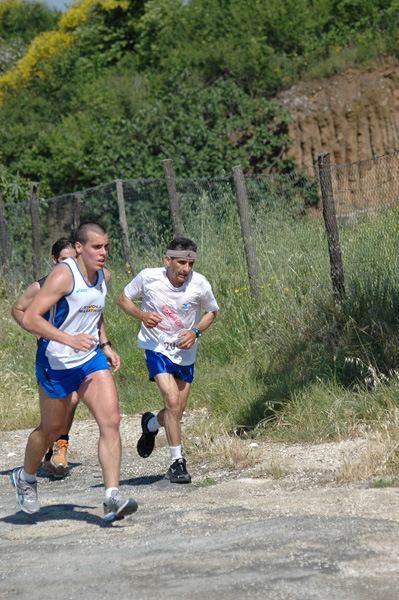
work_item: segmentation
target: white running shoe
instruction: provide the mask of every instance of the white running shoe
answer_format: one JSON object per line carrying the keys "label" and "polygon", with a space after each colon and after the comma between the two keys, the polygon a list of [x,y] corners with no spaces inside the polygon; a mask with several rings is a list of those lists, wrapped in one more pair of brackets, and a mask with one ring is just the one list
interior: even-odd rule
{"label": "white running shoe", "polygon": [[21,480],[20,475],[23,467],[19,467],[14,469],[10,475],[12,484],[16,489],[17,502],[23,511],[29,514],[34,514],[40,510],[37,493],[37,484],[36,482],[32,484]]}
{"label": "white running shoe", "polygon": [[132,498],[124,499],[118,490],[113,490],[110,497],[107,502],[104,502],[104,522],[111,522],[115,520],[120,520],[129,515],[137,511],[138,505],[136,501]]}

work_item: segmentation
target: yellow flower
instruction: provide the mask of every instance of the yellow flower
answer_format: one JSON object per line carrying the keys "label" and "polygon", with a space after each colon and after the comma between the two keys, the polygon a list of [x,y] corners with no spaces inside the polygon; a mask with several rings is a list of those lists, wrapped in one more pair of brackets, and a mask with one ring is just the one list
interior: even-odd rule
{"label": "yellow flower", "polygon": [[128,267],[128,269],[131,265],[127,263],[126,262],[126,267]]}
{"label": "yellow flower", "polygon": [[239,292],[239,289],[236,289],[234,290],[236,294],[237,293]]}
{"label": "yellow flower", "polygon": [[285,286],[284,291],[289,291],[289,289],[290,288],[286,287]]}

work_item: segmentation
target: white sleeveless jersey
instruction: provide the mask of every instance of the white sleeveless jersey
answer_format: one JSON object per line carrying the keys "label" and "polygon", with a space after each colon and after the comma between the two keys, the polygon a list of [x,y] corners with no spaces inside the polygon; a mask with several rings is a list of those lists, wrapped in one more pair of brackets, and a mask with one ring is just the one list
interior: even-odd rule
{"label": "white sleeveless jersey", "polygon": [[[62,262],[70,268],[73,278],[73,288],[71,292],[63,297],[43,316],[54,326],[60,330],[72,335],[84,333],[92,335],[99,340],[98,324],[104,307],[107,287],[103,270],[97,272],[97,282],[93,285],[88,284],[84,278],[74,258],[70,257]],[[94,356],[97,344],[87,351],[79,351],[58,342],[44,338],[40,338],[36,358],[37,364],[57,370],[73,368],[82,365]]]}

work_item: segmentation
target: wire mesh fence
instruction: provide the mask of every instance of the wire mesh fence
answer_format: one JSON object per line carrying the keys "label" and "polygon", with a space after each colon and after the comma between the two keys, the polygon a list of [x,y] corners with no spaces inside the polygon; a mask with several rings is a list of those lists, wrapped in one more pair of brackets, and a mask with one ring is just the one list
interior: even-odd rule
{"label": "wire mesh fence", "polygon": [[[325,213],[323,218],[325,182],[319,164],[284,175],[244,175],[253,239],[258,260],[260,284],[264,284],[270,273],[287,267],[288,256],[301,252],[304,276],[309,274],[314,262],[322,263],[325,283],[336,275],[331,266],[331,248],[340,250],[345,277],[350,281],[356,276],[384,271],[388,261],[392,268],[396,268],[396,251],[398,238],[399,152],[358,163],[343,165],[331,165],[326,154],[324,164],[329,171],[333,212],[327,218],[335,218],[338,233],[332,237]],[[112,241],[110,259],[126,259],[122,245],[121,219],[117,182],[113,181],[96,187],[51,198],[38,198],[38,206],[40,237],[40,274],[33,271],[31,199],[1,203],[5,226],[1,229],[3,274],[7,257],[8,278],[26,283],[51,269],[50,250],[53,242],[61,236],[71,236],[79,223],[90,220],[100,221],[107,230]],[[210,261],[216,242],[223,248],[234,244],[235,250],[226,260],[234,268],[234,252],[243,255],[244,246],[237,205],[237,191],[233,175],[221,177],[175,178],[174,182],[185,235],[194,237],[200,246],[203,259]],[[154,261],[163,258],[158,248],[160,238],[174,237],[170,211],[170,200],[166,178],[122,180],[122,187],[127,233],[133,258],[141,248],[153,249]],[[232,227],[224,227],[228,220]]]}

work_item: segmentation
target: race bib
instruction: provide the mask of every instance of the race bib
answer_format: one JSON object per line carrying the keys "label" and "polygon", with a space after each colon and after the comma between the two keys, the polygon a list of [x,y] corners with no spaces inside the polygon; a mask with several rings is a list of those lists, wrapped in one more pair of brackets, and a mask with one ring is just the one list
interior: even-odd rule
{"label": "race bib", "polygon": [[162,333],[159,337],[158,345],[155,349],[155,351],[166,355],[173,356],[179,350],[178,345],[179,339],[178,334],[166,333]]}

